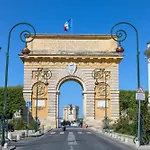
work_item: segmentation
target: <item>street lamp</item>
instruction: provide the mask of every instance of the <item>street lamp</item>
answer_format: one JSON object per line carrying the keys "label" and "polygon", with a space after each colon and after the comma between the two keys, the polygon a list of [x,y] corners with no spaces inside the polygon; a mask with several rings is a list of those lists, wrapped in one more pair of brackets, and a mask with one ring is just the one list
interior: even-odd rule
{"label": "street lamp", "polygon": [[[38,68],[36,72],[37,83],[36,88],[36,113],[35,117],[36,123],[36,129],[35,130],[37,133],[38,129],[38,125],[39,127],[38,122],[38,94],[39,90],[38,85],[39,87],[39,82],[42,80],[44,80],[45,85],[48,85],[49,84],[48,81],[51,77],[52,75],[51,71],[49,69],[45,68]],[[40,77],[40,81],[39,79]]]}
{"label": "street lamp", "polygon": [[107,109],[108,105],[107,107],[107,100],[108,102],[107,97],[107,90],[108,92],[107,85],[107,76],[109,76],[110,72],[111,71],[107,71],[104,69],[95,69],[93,75],[94,79],[96,79],[95,86],[96,84],[96,86],[100,84],[101,83],[97,80],[99,80],[103,78],[104,80],[104,84],[105,94],[104,92],[105,100],[105,110],[104,121],[104,125],[103,129],[106,131],[108,128],[108,120]]}
{"label": "street lamp", "polygon": [[106,131],[108,128],[108,122],[107,109],[108,105],[107,107],[107,85],[106,81],[107,73],[109,73],[109,71],[105,71],[104,69],[104,76],[105,90],[105,111],[104,124],[104,130]]}
{"label": "street lamp", "polygon": [[[1,145],[3,146],[5,143],[5,126],[6,110],[7,94],[7,89],[8,79],[8,75],[9,59],[9,54],[10,46],[11,34],[14,28],[16,28],[18,26],[22,25],[26,25],[32,28],[33,32],[32,36],[31,37],[31,32],[27,30],[23,30],[20,34],[20,37],[21,41],[25,43],[26,44],[24,49],[22,51],[23,55],[27,56],[30,52],[30,51],[27,47],[27,43],[31,42],[35,39],[36,35],[36,32],[34,27],[30,24],[25,22],[20,22],[22,23],[19,23],[13,26],[10,30],[8,36],[8,42],[6,56],[6,63],[5,78],[4,94],[3,114],[2,117],[2,136]],[[28,36],[28,37],[25,36],[29,35]],[[23,37],[24,35],[24,39]]]}
{"label": "street lamp", "polygon": [[[120,22],[116,24],[112,27],[111,31],[111,35],[112,39],[116,41],[119,44],[116,50],[116,52],[119,52],[118,50],[122,50],[120,52],[123,52],[124,50],[121,45],[121,41],[122,42],[127,38],[127,34],[126,31],[122,30],[117,30],[115,35],[114,36],[113,31],[116,26],[124,24],[127,25],[131,26],[135,31],[136,33],[136,47],[137,63],[137,88],[141,87],[140,86],[140,61],[139,57],[140,53],[139,48],[139,43],[138,32],[136,28],[130,23],[126,22]],[[139,99],[138,104],[138,134],[137,132],[139,145],[140,147],[141,139],[141,126],[140,124],[141,120],[140,116],[141,112],[141,102]]]}

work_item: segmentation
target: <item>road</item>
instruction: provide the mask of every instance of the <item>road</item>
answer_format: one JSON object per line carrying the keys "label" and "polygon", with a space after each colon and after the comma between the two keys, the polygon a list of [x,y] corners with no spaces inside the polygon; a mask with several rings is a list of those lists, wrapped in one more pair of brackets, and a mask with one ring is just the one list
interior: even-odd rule
{"label": "road", "polygon": [[132,148],[121,144],[111,140],[101,135],[95,133],[89,130],[83,129],[74,128],[70,128],[66,130],[68,131],[63,132],[61,129],[52,130],[54,131],[48,133],[42,137],[37,138],[35,139],[24,141],[17,143],[18,145],[17,150],[133,150]]}

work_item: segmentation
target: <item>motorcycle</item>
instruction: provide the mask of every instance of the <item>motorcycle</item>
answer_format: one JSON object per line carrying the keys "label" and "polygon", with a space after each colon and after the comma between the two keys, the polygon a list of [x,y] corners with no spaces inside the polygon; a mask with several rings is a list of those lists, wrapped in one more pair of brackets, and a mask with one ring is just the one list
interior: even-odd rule
{"label": "motorcycle", "polygon": [[62,126],[62,130],[65,131],[66,131],[66,126]]}

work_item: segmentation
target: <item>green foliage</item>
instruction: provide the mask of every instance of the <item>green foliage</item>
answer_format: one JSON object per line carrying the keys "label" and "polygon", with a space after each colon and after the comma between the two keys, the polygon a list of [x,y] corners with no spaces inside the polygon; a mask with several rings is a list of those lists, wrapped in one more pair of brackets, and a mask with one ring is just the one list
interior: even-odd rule
{"label": "green foliage", "polygon": [[29,125],[28,128],[30,130],[35,130],[36,128],[36,121],[35,120],[31,120]]}
{"label": "green foliage", "polygon": [[[15,130],[25,130],[27,126],[27,122],[23,119],[21,118],[14,118],[16,119],[9,120],[9,124],[10,123],[13,125]],[[35,120],[31,120],[29,126],[28,124],[28,129],[31,130],[35,130],[36,126],[36,121]]]}
{"label": "green foliage", "polygon": [[[112,125],[111,128],[113,128],[114,131],[124,134],[135,135],[137,132],[137,122],[138,106],[138,102],[139,101],[135,100],[136,91],[129,91],[121,90],[120,93],[119,98],[120,96],[120,117],[117,121],[117,122]],[[145,92],[146,97],[145,100],[146,101],[141,101],[141,113],[143,117],[143,121],[141,121],[143,126],[144,126],[144,130],[149,132],[150,130],[150,113],[148,111],[148,92]],[[124,115],[121,113],[124,112]]]}
{"label": "green foliage", "polygon": [[15,118],[17,119],[13,119],[10,121],[8,122],[11,123],[13,125],[15,130],[25,130],[26,128],[26,122],[21,118]]}
{"label": "green foliage", "polygon": [[[8,87],[7,90],[7,94],[6,109],[6,114],[9,115],[14,114],[16,111],[24,109],[23,108],[24,104],[23,91],[23,87],[21,86],[15,86],[13,87]],[[0,87],[0,114],[2,114],[4,101],[4,88]]]}

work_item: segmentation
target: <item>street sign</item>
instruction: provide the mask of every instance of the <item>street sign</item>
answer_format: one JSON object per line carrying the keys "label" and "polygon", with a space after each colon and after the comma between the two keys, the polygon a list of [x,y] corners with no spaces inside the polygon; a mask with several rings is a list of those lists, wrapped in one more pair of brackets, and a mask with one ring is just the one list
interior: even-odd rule
{"label": "street sign", "polygon": [[145,100],[145,93],[142,87],[139,87],[136,93],[136,100]]}
{"label": "street sign", "polygon": [[29,101],[26,102],[26,107],[31,107],[31,102]]}

